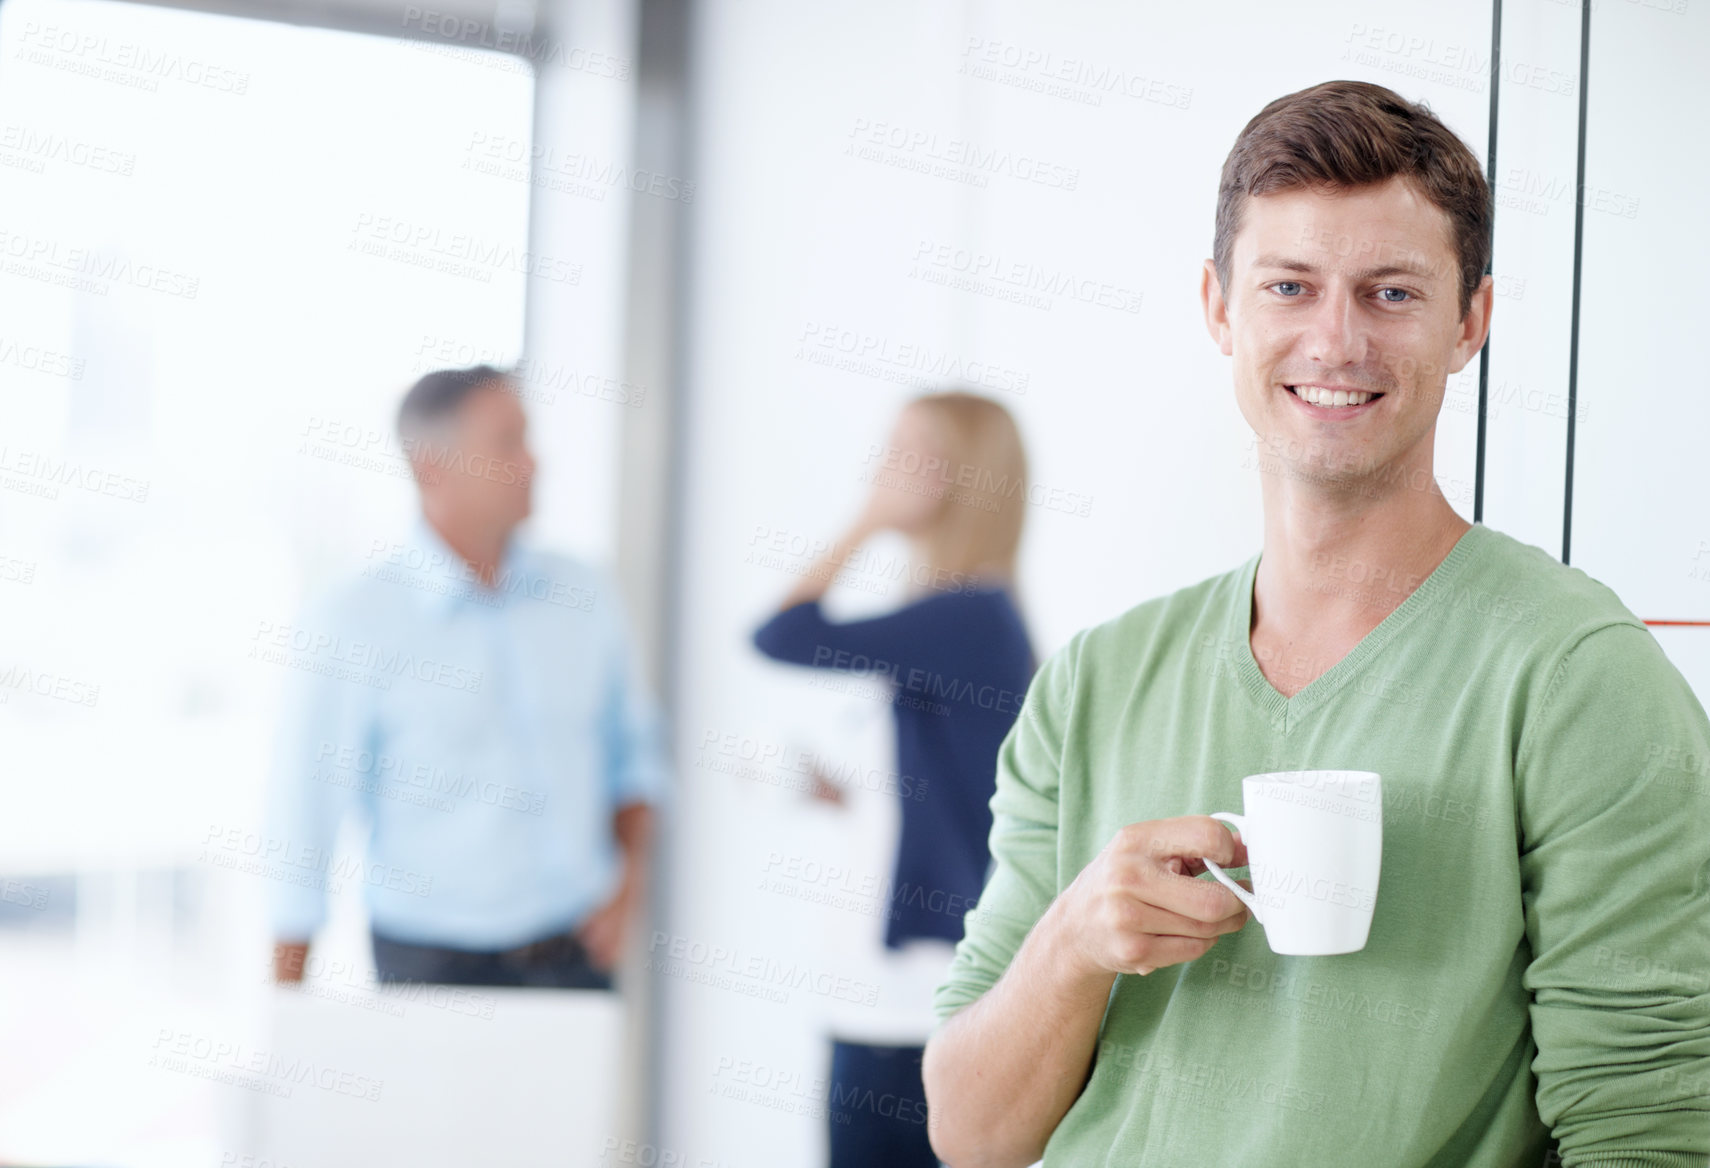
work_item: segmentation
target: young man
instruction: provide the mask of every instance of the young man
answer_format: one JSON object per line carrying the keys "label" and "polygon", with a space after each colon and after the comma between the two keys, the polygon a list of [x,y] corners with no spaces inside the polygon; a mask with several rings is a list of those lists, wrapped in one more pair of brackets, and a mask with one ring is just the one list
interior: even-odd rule
{"label": "young man", "polygon": [[[359,809],[370,826],[364,887],[379,980],[609,990],[625,937],[643,901],[654,803],[664,795],[667,765],[658,714],[634,667],[619,596],[595,568],[524,545],[516,531],[530,513],[534,462],[526,441],[526,414],[505,372],[487,366],[433,372],[418,380],[400,407],[399,429],[420,495],[421,515],[408,540],[377,544],[373,569],[316,608],[305,623],[305,640],[328,646],[324,670],[305,672],[282,736],[272,791],[271,834],[290,854],[329,856],[343,815]],[[278,979],[300,981],[310,939],[325,918],[324,879],[279,882],[272,905]]]}
{"label": "young man", "polygon": [[[956,1168],[1014,1165],[1347,1165],[1362,1168],[1533,1168],[1558,1146],[1563,1164],[1702,1168],[1710,1151],[1710,718],[1650,634],[1609,589],[1539,550],[1457,516],[1435,487],[1433,434],[1447,379],[1480,351],[1491,319],[1490,195],[1475,156],[1427,110],[1381,87],[1342,80],[1277,99],[1243,129],[1223,169],[1213,251],[1201,287],[1208,329],[1233,366],[1237,400],[1265,452],[1263,550],[1242,566],[1079,633],[1043,666],[999,755],[991,851],[997,864],[935,1003],[941,1019],[923,1066],[935,1149]],[[1209,812],[1241,809],[1243,775],[1306,768],[1366,769],[1382,775],[1383,865],[1369,941],[1357,954],[1278,957],[1234,894],[1202,876],[1204,859],[1245,866],[1245,845]]]}

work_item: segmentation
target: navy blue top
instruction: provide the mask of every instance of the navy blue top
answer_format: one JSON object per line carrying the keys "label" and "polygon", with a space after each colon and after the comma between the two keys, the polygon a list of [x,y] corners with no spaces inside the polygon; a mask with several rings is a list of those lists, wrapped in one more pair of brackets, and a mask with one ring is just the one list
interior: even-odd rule
{"label": "navy blue top", "polygon": [[817,601],[804,602],[779,613],[753,633],[754,646],[775,660],[839,671],[888,683],[893,689],[901,827],[884,941],[892,949],[913,938],[961,939],[963,915],[972,908],[985,884],[997,751],[1017,715],[1036,664],[1021,618],[1006,589],[982,589],[934,595],[882,616],[842,623],[828,621]]}

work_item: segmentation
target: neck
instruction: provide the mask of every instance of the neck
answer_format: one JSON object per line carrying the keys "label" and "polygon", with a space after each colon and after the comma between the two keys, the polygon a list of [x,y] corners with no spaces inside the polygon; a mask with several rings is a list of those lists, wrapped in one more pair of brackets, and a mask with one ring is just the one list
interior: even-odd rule
{"label": "neck", "polygon": [[925,536],[912,536],[908,539],[911,574],[907,595],[912,600],[953,591],[971,591],[976,580],[980,588],[990,588],[1008,580],[1008,575],[989,563],[970,569],[947,567],[936,559],[938,551],[936,544]]}
{"label": "neck", "polygon": [[424,503],[423,512],[424,518],[445,543],[464,560],[475,573],[483,585],[490,588],[495,586],[497,571],[511,533],[510,529],[496,529],[466,522],[459,522],[456,517],[445,514],[443,510]]}
{"label": "neck", "polygon": [[1332,485],[1282,476],[1269,476],[1264,480],[1265,538],[1255,589],[1254,620],[1275,629],[1301,632],[1340,629],[1363,635],[1401,604],[1440,563],[1470,526],[1442,497],[1427,462],[1422,473],[1412,473],[1380,493],[1367,484]]}
{"label": "neck", "polygon": [[936,586],[940,580],[933,558],[935,548],[931,540],[919,534],[907,537],[909,571],[910,575],[904,594],[908,602],[923,599],[939,590]]}

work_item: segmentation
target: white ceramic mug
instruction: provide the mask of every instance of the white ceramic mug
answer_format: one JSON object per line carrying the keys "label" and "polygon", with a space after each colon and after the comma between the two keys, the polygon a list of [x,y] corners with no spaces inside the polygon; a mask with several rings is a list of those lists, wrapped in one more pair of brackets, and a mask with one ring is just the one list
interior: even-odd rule
{"label": "white ceramic mug", "polygon": [[1212,816],[1236,826],[1246,846],[1254,891],[1249,893],[1209,859],[1202,860],[1208,870],[1246,904],[1263,927],[1270,950],[1280,955],[1327,955],[1357,952],[1366,944],[1376,902],[1382,850],[1381,776],[1370,771],[1308,770],[1251,775],[1243,779],[1244,814],[1217,812]]}

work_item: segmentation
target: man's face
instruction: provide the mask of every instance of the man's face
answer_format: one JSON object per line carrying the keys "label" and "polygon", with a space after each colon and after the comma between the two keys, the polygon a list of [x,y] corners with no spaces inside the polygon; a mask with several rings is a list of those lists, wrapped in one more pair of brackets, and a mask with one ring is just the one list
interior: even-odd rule
{"label": "man's face", "polygon": [[1490,278],[1486,277],[1464,319],[1459,308],[1459,270],[1448,216],[1399,176],[1378,185],[1329,193],[1303,188],[1249,198],[1231,251],[1228,289],[1220,289],[1209,260],[1202,290],[1208,327],[1225,355],[1232,356],[1238,405],[1271,459],[1280,458],[1292,473],[1317,481],[1381,493],[1429,475],[1436,423],[1448,376],[1461,369],[1483,344],[1490,311]]}
{"label": "man's face", "polygon": [[[443,439],[450,449],[432,450],[422,483],[424,494],[434,492],[443,508],[483,527],[507,532],[530,514],[531,490],[536,465],[526,443],[526,415],[519,400],[503,383],[494,382],[475,390],[464,400]],[[441,439],[433,439],[423,445],[438,448]]]}

